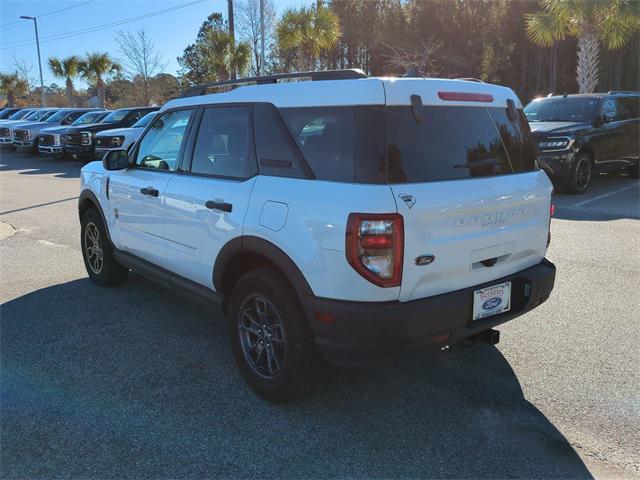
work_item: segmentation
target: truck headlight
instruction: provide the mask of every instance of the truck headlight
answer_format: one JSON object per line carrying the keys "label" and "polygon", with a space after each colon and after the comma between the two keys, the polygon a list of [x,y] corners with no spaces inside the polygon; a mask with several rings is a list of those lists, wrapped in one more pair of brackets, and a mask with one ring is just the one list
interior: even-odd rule
{"label": "truck headlight", "polygon": [[564,150],[569,148],[574,141],[567,137],[550,137],[541,142],[540,141],[538,145],[541,150]]}
{"label": "truck headlight", "polygon": [[91,132],[84,131],[80,133],[81,143],[81,145],[87,146],[88,145],[92,145],[92,137]]}
{"label": "truck headlight", "polygon": [[111,146],[118,147],[122,146],[122,145],[124,142],[124,136],[115,136],[111,138]]}

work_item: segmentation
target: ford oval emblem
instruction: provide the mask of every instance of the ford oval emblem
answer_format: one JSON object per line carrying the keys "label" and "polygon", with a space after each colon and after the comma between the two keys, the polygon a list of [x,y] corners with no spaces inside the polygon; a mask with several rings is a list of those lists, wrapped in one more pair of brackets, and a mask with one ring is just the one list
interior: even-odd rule
{"label": "ford oval emblem", "polygon": [[415,265],[420,266],[428,265],[432,263],[435,259],[434,255],[427,254],[425,255],[421,255],[415,258]]}
{"label": "ford oval emblem", "polygon": [[489,299],[483,303],[482,308],[485,310],[490,310],[494,309],[499,306],[502,302],[502,299],[498,297],[494,297]]}

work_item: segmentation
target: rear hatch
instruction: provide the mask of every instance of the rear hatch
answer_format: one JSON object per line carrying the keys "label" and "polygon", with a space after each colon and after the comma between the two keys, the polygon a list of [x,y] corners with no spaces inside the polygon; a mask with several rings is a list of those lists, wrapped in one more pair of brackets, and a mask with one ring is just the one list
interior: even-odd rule
{"label": "rear hatch", "polygon": [[404,254],[400,301],[408,301],[486,283],[537,264],[545,257],[547,245],[552,186],[547,176],[535,167],[535,150],[521,105],[510,89],[470,82],[415,80],[385,81],[387,100],[385,115],[389,183],[396,200],[398,211],[404,218]]}

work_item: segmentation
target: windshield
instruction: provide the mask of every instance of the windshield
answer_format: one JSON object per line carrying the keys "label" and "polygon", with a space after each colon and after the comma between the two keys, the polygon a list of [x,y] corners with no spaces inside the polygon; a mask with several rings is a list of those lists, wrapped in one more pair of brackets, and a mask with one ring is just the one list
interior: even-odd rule
{"label": "windshield", "polygon": [[105,117],[102,123],[117,123],[122,121],[126,117],[129,112],[129,110],[116,110],[111,113]]}
{"label": "windshield", "polygon": [[51,111],[47,110],[36,110],[26,117],[26,120],[39,121],[43,120],[48,117],[51,113]]}
{"label": "windshield", "polygon": [[69,112],[65,110],[61,110],[56,112],[46,119],[47,122],[55,122],[60,121],[66,117]]}
{"label": "windshield", "polygon": [[133,123],[132,128],[142,128],[147,126],[153,119],[157,114],[157,112],[150,112],[144,116],[134,124]]}
{"label": "windshield", "polygon": [[538,99],[533,101],[526,106],[524,110],[526,116],[529,122],[591,122],[595,114],[598,104],[598,99],[591,97],[552,97],[554,98]]}
{"label": "windshield", "polygon": [[26,117],[32,113],[33,113],[33,110],[20,110],[9,117],[9,120],[18,120]]}
{"label": "windshield", "polygon": [[94,123],[97,123],[101,117],[105,112],[98,111],[96,112],[89,112],[84,114],[74,121],[71,125],[82,125]]}

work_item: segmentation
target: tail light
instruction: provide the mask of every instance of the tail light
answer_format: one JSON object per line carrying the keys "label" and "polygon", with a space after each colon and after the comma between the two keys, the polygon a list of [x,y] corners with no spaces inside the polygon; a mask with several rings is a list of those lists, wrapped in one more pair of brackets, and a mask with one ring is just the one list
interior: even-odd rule
{"label": "tail light", "polygon": [[404,237],[403,217],[398,214],[369,214],[351,213],[348,218],[346,237],[346,256],[349,263],[360,275],[372,283],[381,287],[394,287],[400,285],[402,276]]}

